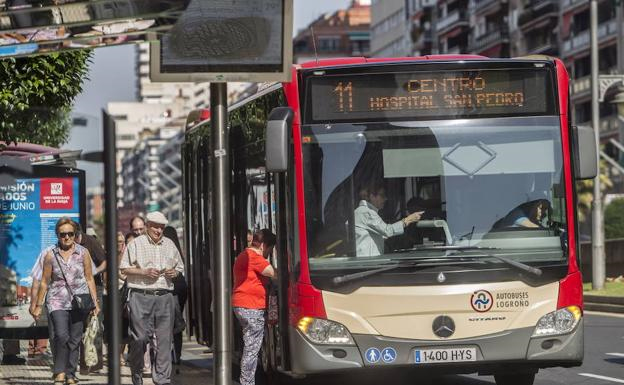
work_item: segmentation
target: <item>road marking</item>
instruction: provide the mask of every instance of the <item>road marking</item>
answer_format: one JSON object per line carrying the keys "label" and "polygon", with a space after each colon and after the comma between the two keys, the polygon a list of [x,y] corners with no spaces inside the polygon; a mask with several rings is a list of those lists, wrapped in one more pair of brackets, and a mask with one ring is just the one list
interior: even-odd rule
{"label": "road marking", "polygon": [[624,314],[612,313],[603,312],[591,311],[584,311],[584,314],[601,316],[619,318],[624,318]]}
{"label": "road marking", "polygon": [[604,353],[607,355],[619,357],[624,357],[624,353]]}
{"label": "road marking", "polygon": [[598,375],[594,374],[586,373],[580,373],[578,374],[582,376],[589,377],[599,379],[607,381],[615,382],[616,383],[620,383],[624,384],[624,380],[616,378]]}

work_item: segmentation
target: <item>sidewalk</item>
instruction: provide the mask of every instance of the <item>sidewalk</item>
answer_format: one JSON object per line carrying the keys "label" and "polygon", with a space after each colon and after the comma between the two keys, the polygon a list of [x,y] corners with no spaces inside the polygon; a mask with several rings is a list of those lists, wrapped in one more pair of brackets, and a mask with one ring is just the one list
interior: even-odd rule
{"label": "sidewalk", "polygon": [[[207,347],[191,342],[185,342],[183,346],[182,361],[180,368],[180,374],[175,374],[175,368],[172,377],[172,385],[191,385],[200,384],[211,385],[213,381],[212,366],[212,354],[204,353]],[[27,359],[26,363],[22,365],[0,365],[0,385],[52,384],[51,373],[50,369],[52,362],[51,356],[45,355],[31,359]],[[106,366],[99,374],[91,374],[87,376],[79,376],[80,384],[99,385],[108,385]],[[122,384],[131,384],[130,370],[127,366],[123,366],[121,372]],[[27,357],[27,341],[21,341],[21,357]],[[153,385],[151,377],[144,377],[144,385]]]}
{"label": "sidewalk", "polygon": [[588,294],[584,294],[584,307],[586,310],[603,312],[624,314],[624,297],[612,296],[592,295]]}

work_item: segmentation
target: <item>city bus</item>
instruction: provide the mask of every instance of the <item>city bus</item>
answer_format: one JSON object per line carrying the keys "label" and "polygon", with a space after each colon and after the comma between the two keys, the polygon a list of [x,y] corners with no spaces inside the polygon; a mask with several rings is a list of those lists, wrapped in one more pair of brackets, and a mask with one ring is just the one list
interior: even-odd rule
{"label": "city bus", "polygon": [[[269,227],[279,240],[271,262],[277,267],[278,278],[269,291],[267,327],[259,365],[270,378],[281,372],[296,378],[312,374],[391,369],[450,374],[471,373],[494,376],[497,384],[532,384],[539,368],[579,366],[583,359],[583,306],[574,181],[596,176],[596,149],[592,129],[571,126],[568,73],[560,60],[543,57],[492,59],[479,56],[433,56],[390,59],[347,58],[315,61],[294,66],[290,83],[261,85],[258,92],[230,106],[228,118],[231,164],[231,207],[232,259],[246,247],[246,232]],[[183,148],[186,244],[190,262],[191,325],[199,342],[211,343],[211,289],[207,284],[211,263],[211,160],[209,119],[188,128]]]}

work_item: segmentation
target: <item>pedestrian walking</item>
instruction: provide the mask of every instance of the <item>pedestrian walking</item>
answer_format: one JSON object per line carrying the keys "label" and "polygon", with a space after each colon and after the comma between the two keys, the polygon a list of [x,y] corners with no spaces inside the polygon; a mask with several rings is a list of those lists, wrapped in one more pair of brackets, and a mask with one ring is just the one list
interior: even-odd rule
{"label": "pedestrian walking", "polygon": [[145,234],[146,227],[145,226],[145,220],[140,216],[135,216],[130,220],[129,224],[130,228],[130,232],[134,234],[135,237]]}
{"label": "pedestrian walking", "polygon": [[184,272],[184,266],[181,256],[174,243],[163,235],[163,231],[168,221],[162,213],[155,211],[147,214],[146,234],[139,236],[127,245],[120,266],[121,271],[126,275],[127,284],[130,289],[128,304],[130,321],[129,328],[129,352],[128,359],[131,368],[133,385],[139,385],[143,383],[142,377],[145,349],[151,338],[155,339],[154,365],[152,365],[152,378],[155,385],[170,384],[172,362],[171,357],[174,316],[173,279]]}
{"label": "pedestrian walking", "polygon": [[253,234],[251,246],[247,248],[236,257],[233,269],[234,280],[232,300],[233,311],[242,328],[244,345],[240,366],[241,370],[240,379],[240,385],[254,385],[258,355],[263,339],[266,303],[266,286],[270,278],[275,277],[275,271],[267,259],[276,244],[276,237],[269,229],[263,229]]}
{"label": "pedestrian walking", "polygon": [[[103,304],[104,284],[103,274],[106,270],[106,253],[98,240],[94,236],[84,233],[78,223],[76,238],[76,242],[88,250],[95,266],[94,275],[98,303]],[[88,366],[85,362],[85,352],[84,345],[81,340],[80,349],[80,375],[87,375],[90,373],[98,373],[103,367],[103,328],[100,327],[95,335],[94,344],[96,348],[98,360],[94,366]],[[104,318],[104,312],[98,313],[98,323],[103,326]]]}
{"label": "pedestrian walking", "polygon": [[[176,374],[179,374],[179,366],[181,363],[181,356],[183,340],[183,336],[182,336],[184,325],[183,313],[188,294],[188,286],[184,275],[180,274],[173,280],[174,288],[174,297],[177,302],[173,304],[176,305],[175,310],[176,322],[174,322],[173,352],[172,353]],[[181,255],[182,255],[182,249],[177,235],[177,231],[171,226],[166,226],[163,233],[164,236],[172,240]]]}
{"label": "pedestrian walking", "polygon": [[[58,239],[58,244],[45,256],[42,278],[33,315],[37,320],[41,316],[44,299],[54,330],[54,364],[53,371],[55,384],[77,384],[76,373],[79,357],[78,349],[83,333],[85,320],[89,310],[96,316],[100,312],[92,270],[93,263],[88,250],[74,241],[79,226],[69,218],[63,217],[57,223],[55,229]],[[93,306],[88,305],[90,299]]]}
{"label": "pedestrian walking", "polygon": [[[40,285],[43,272],[43,268],[45,257],[55,246],[49,246],[40,252],[40,253],[36,260],[36,261],[31,270],[31,277],[32,281],[30,294],[31,298],[29,309],[29,313],[34,316],[34,312],[36,305],[37,296]],[[32,358],[39,354],[44,354],[47,348],[48,340],[46,339],[29,340],[28,358]],[[54,334],[52,324],[49,320],[49,316],[46,310],[46,319],[48,319],[48,333],[49,340],[53,340]],[[52,354],[54,354],[53,345],[51,342],[50,347]]]}

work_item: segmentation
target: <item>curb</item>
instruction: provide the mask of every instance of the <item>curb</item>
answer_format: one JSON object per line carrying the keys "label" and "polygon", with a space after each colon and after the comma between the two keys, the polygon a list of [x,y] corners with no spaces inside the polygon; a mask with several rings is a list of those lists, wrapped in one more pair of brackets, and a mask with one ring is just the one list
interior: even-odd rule
{"label": "curb", "polygon": [[624,297],[607,296],[589,295],[584,295],[584,300],[585,304],[584,307],[586,310],[603,312],[624,314]]}

